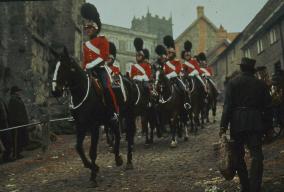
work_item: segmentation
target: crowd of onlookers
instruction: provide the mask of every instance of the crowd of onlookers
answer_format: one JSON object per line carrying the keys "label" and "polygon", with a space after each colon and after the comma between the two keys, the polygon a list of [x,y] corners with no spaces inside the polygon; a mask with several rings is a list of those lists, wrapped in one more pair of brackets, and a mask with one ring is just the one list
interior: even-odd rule
{"label": "crowd of onlookers", "polygon": [[2,154],[2,158],[0,162],[9,162],[13,161],[17,159],[23,158],[22,152],[29,143],[29,139],[27,127],[21,127],[21,128],[4,131],[1,130],[11,127],[19,126],[24,125],[29,123],[29,120],[25,105],[21,97],[21,93],[22,89],[17,86],[13,86],[10,90],[10,99],[7,105],[1,97],[0,99],[0,154]]}

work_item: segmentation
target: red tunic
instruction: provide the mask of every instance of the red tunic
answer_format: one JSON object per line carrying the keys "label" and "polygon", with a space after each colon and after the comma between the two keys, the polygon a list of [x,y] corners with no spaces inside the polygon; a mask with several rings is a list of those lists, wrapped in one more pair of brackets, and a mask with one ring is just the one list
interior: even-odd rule
{"label": "red tunic", "polygon": [[[147,79],[150,79],[152,71],[151,72],[151,67],[149,63],[143,63],[141,64],[135,64],[131,66],[130,77],[133,78],[136,76],[141,76],[145,75],[149,78]],[[137,65],[141,66],[144,70],[145,71],[140,70],[138,66]]]}
{"label": "red tunic", "polygon": [[166,75],[171,73],[175,71],[178,75],[179,74],[182,68],[182,65],[180,61],[178,60],[173,60],[171,61],[167,61],[164,66],[164,71]]}
{"label": "red tunic", "polygon": [[190,63],[195,66],[195,68],[199,73],[200,75],[201,73],[200,67],[197,60],[195,59],[190,59],[189,62]]}
{"label": "red tunic", "polygon": [[213,74],[213,72],[211,68],[209,67],[205,67],[207,68],[201,68],[202,73],[200,74],[204,74],[208,76],[212,76]]}
{"label": "red tunic", "polygon": [[111,71],[112,69],[112,74],[115,75],[119,75],[120,74],[120,70],[118,66],[113,65],[111,66],[110,67]]}
{"label": "red tunic", "polygon": [[106,61],[108,59],[109,51],[109,43],[107,39],[103,36],[98,36],[88,41],[83,44],[83,61],[82,68],[85,69],[87,64],[93,62],[94,65],[96,65],[102,62],[102,61]]}

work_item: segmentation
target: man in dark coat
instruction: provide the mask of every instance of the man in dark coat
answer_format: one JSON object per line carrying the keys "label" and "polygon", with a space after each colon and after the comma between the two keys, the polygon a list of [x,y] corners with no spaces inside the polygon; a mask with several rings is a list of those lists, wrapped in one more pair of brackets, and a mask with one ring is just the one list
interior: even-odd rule
{"label": "man in dark coat", "polygon": [[[11,127],[28,124],[30,122],[29,121],[26,109],[24,103],[21,98],[20,96],[20,92],[22,91],[19,87],[15,86],[13,86],[10,91],[11,97],[8,106],[9,118],[9,126]],[[13,142],[14,148],[14,157],[18,159],[18,158],[22,158],[21,152],[22,152],[24,147],[28,144],[28,132],[27,127],[17,129],[13,130],[13,134],[14,144]]]}
{"label": "man in dark coat", "polygon": [[[243,58],[240,65],[241,73],[227,83],[225,90],[225,99],[223,112],[221,120],[220,137],[224,134],[230,124],[230,134],[232,139],[235,140],[235,151],[237,159],[237,163],[236,170],[240,180],[242,192],[259,192],[261,188],[263,169],[262,136],[266,128],[263,123],[264,119],[267,123],[269,117],[265,114],[270,114],[271,98],[269,91],[264,82],[259,80],[254,76],[255,68],[254,69],[255,60],[247,58]],[[248,173],[245,161],[244,162],[245,151],[244,146],[246,144],[250,152],[251,162],[250,177],[248,177]]]}
{"label": "man in dark coat", "polygon": [[[5,149],[3,153],[3,162],[8,162],[13,160],[13,158],[11,156],[13,144],[12,136],[12,132],[10,131],[3,131],[5,132],[0,132],[0,138],[2,142]],[[7,107],[4,101],[0,98],[0,129],[4,129],[8,128],[8,114]]]}

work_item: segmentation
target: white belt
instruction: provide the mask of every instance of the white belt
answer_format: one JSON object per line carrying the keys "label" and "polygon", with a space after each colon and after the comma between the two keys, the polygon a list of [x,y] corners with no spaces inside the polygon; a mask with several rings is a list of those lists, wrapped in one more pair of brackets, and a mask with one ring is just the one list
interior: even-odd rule
{"label": "white belt", "polygon": [[178,76],[176,72],[174,71],[173,71],[165,76],[169,79],[170,79]]}
{"label": "white belt", "polygon": [[137,75],[133,77],[134,80],[143,81],[149,81],[149,77],[148,79],[147,75],[143,74],[145,75]]}

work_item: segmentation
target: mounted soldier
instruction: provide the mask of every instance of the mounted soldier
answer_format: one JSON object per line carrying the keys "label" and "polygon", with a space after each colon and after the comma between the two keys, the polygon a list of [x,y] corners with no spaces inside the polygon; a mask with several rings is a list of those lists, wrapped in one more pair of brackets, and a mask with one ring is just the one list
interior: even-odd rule
{"label": "mounted soldier", "polygon": [[81,8],[81,14],[84,19],[84,30],[88,37],[89,37],[89,41],[85,42],[83,45],[83,66],[82,64],[83,69],[88,71],[95,78],[99,79],[99,81],[102,85],[106,103],[109,111],[109,115],[112,116],[112,119],[116,120],[118,115],[119,110],[115,96],[111,86],[111,82],[112,80],[110,74],[106,65],[106,63],[109,58],[109,43],[105,36],[99,36],[100,31],[101,29],[101,25],[100,16],[95,6],[89,3],[85,3]]}
{"label": "mounted soldier", "polygon": [[189,41],[185,41],[184,45],[184,49],[181,54],[181,56],[183,60],[182,68],[184,72],[190,76],[194,76],[201,82],[205,89],[206,89],[206,86],[204,82],[200,76],[202,73],[202,72],[199,66],[198,62],[195,57],[192,57],[191,51],[192,47],[192,43]]}
{"label": "mounted soldier", "polygon": [[143,47],[144,42],[143,41],[141,38],[135,38],[134,42],[134,46],[136,50],[136,59],[137,63],[132,65],[130,71],[130,78],[131,78],[137,83],[143,87],[143,93],[149,97],[150,95],[150,91],[149,82],[152,75],[151,65],[149,63],[149,51]]}
{"label": "mounted soldier", "polygon": [[120,69],[118,65],[117,66],[115,62],[116,58],[116,54],[117,52],[115,44],[111,42],[109,42],[109,56],[107,61],[107,65],[111,70],[111,74],[112,76],[119,75],[120,73]]}
{"label": "mounted soldier", "polygon": [[208,67],[206,55],[202,52],[199,54],[198,54],[197,58],[200,64],[201,75],[206,86],[207,98],[205,103],[204,118],[206,118],[206,121],[209,122],[209,113],[210,109],[212,109],[213,117],[213,122],[217,121],[215,120],[217,103],[217,98],[219,93],[216,85],[212,78],[213,73],[211,68],[209,67]]}
{"label": "mounted soldier", "polygon": [[163,40],[164,43],[167,48],[167,60],[164,66],[164,71],[166,76],[172,83],[176,84],[180,92],[184,94],[185,103],[184,104],[185,109],[189,110],[190,108],[190,99],[185,85],[182,81],[179,76],[182,69],[182,62],[181,64],[180,60],[176,59],[176,55],[175,44],[173,38],[174,37],[167,35],[169,36],[165,36]]}

